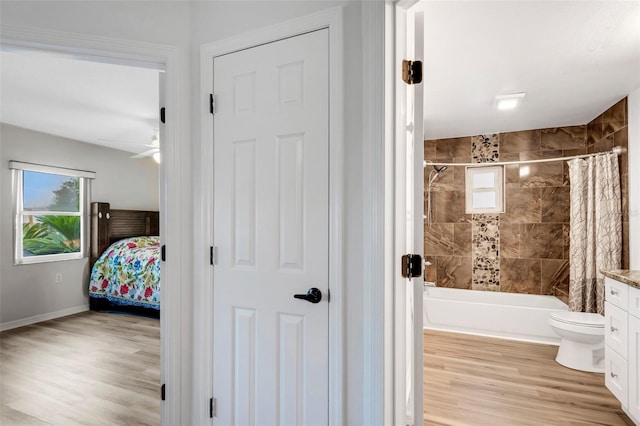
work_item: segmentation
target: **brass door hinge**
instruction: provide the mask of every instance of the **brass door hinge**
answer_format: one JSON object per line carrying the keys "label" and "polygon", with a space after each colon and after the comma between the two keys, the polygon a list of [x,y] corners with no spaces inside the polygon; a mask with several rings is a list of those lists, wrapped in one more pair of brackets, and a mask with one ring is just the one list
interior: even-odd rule
{"label": "brass door hinge", "polygon": [[402,256],[401,261],[401,273],[404,278],[413,278],[422,276],[423,261],[421,255],[417,254],[408,254]]}
{"label": "brass door hinge", "polygon": [[422,61],[415,61],[403,60],[402,65],[402,78],[404,82],[410,85],[422,83]]}

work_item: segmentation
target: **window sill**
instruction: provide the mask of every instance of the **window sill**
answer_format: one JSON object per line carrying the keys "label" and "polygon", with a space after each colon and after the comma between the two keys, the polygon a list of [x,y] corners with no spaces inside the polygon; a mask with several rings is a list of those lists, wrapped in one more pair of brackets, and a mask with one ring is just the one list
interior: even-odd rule
{"label": "window sill", "polygon": [[80,255],[82,254],[65,255],[48,255],[38,256],[35,258],[24,258],[14,261],[15,266],[27,265],[31,265],[35,264],[57,262],[73,260],[81,260],[88,257]]}

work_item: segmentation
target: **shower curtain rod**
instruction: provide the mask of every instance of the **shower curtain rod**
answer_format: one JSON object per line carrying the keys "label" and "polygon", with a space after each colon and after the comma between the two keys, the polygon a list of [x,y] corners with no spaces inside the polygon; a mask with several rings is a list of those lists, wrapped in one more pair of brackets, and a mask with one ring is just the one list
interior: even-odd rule
{"label": "shower curtain rod", "polygon": [[585,158],[605,154],[613,153],[619,155],[626,152],[626,148],[619,146],[615,146],[609,151],[564,157],[530,160],[523,160],[500,162],[469,163],[456,163],[434,162],[427,160],[424,161],[424,167],[429,165],[436,166],[465,166],[482,167],[506,165],[537,163],[560,161],[564,161],[579,158]]}

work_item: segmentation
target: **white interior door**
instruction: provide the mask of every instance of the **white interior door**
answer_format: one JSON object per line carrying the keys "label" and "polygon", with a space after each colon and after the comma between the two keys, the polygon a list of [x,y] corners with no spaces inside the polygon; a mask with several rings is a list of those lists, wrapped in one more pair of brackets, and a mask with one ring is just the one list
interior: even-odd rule
{"label": "white interior door", "polygon": [[[407,162],[409,168],[408,177],[411,183],[408,189],[409,196],[412,200],[409,229],[408,233],[413,233],[411,244],[413,252],[424,257],[424,114],[424,83],[409,86],[413,93],[412,107],[409,115],[412,123],[413,132]],[[412,366],[414,402],[414,424],[423,425],[424,409],[424,355],[423,332],[423,285],[424,277],[412,278],[413,296],[408,305],[413,307],[411,318],[407,323],[407,333],[413,333],[412,358]],[[409,53],[414,60],[424,62],[424,19],[422,11],[409,14],[413,27],[407,38],[413,42]]]}
{"label": "white interior door", "polygon": [[[214,272],[214,342],[213,381],[216,410],[214,425],[326,425],[328,421],[328,342],[329,262],[328,257],[329,167],[328,30],[321,30],[214,58],[214,242],[216,249]],[[294,296],[305,295],[313,287],[323,294],[318,304]]]}
{"label": "white interior door", "polygon": [[[416,2],[398,2],[395,7],[394,37],[396,54],[394,60],[395,112],[394,169],[395,183],[394,202],[395,212],[394,265],[399,265],[401,255],[410,253],[423,255],[423,138],[423,84],[408,85],[401,80],[401,66],[403,60],[423,60],[423,43],[422,14],[412,12],[410,8]],[[423,320],[422,277],[407,280],[401,276],[401,270],[397,268],[394,284],[394,336],[395,343],[394,389],[394,424],[412,424],[419,425],[423,423]]]}

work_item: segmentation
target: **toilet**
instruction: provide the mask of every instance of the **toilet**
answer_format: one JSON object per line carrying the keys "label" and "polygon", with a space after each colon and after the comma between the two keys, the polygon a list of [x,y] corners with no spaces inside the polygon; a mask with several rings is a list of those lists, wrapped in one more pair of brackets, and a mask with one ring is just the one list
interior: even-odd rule
{"label": "toilet", "polygon": [[548,322],[556,334],[560,336],[561,340],[556,360],[561,365],[577,370],[599,373],[604,373],[604,336],[605,318],[601,314],[593,313],[562,311],[558,311],[550,314]]}

